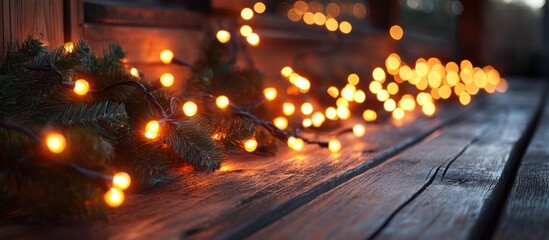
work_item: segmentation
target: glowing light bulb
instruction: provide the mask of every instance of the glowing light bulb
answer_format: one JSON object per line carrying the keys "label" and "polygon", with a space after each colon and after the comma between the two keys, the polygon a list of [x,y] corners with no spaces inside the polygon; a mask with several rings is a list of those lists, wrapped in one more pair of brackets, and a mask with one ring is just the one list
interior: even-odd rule
{"label": "glowing light bulb", "polygon": [[340,31],[345,34],[349,34],[352,30],[352,26],[349,22],[345,21],[342,21],[339,26]]}
{"label": "glowing light bulb", "polygon": [[387,112],[391,112],[391,111],[395,110],[396,106],[396,102],[392,99],[389,99],[384,102],[384,108]]}
{"label": "glowing light bulb", "polygon": [[346,119],[350,118],[351,113],[349,109],[346,107],[339,107],[336,109],[338,117],[342,119],[342,120],[346,120]]}
{"label": "glowing light bulb", "polygon": [[400,108],[396,108],[392,113],[392,117],[396,120],[400,120],[404,118],[405,114],[404,110]]}
{"label": "glowing light bulb", "polygon": [[303,140],[299,138],[291,137],[290,136],[287,142],[288,146],[292,149],[296,151],[300,151],[304,148],[305,144]]}
{"label": "glowing light bulb", "polygon": [[295,111],[295,107],[294,104],[286,102],[284,103],[283,104],[283,111],[284,115],[289,116],[293,115]]}
{"label": "glowing light bulb", "polygon": [[253,18],[254,14],[253,10],[249,8],[246,8],[242,9],[241,13],[241,17],[245,20],[249,20]]}
{"label": "glowing light bulb", "polygon": [[193,101],[189,101],[185,103],[184,102],[183,108],[182,106],[183,111],[186,116],[191,117],[195,115],[196,115],[197,111],[198,111],[198,107],[197,107],[196,103],[192,102]]}
{"label": "glowing light bulb", "polygon": [[291,67],[287,66],[283,68],[282,67],[281,74],[281,75],[285,77],[289,77],[293,72],[293,69]]}
{"label": "glowing light bulb", "polygon": [[376,81],[371,81],[369,85],[369,89],[371,93],[376,94],[383,89],[383,87],[381,83]]}
{"label": "glowing light bulb", "polygon": [[258,145],[257,141],[256,140],[252,138],[253,139],[249,139],[244,142],[244,149],[248,152],[252,152],[256,150]]}
{"label": "glowing light bulb", "polygon": [[307,128],[312,126],[312,124],[313,124],[311,119],[309,118],[305,118],[304,120],[303,118],[302,125],[303,127]]}
{"label": "glowing light bulb", "polygon": [[74,89],[72,90],[78,95],[82,95],[80,96],[87,94],[89,90],[89,84],[86,80],[82,79],[79,79],[75,81]]}
{"label": "glowing light bulb", "polygon": [[219,30],[216,34],[216,36],[217,40],[221,43],[226,43],[230,41],[231,37],[231,33],[225,30]]}
{"label": "glowing light bulb", "polygon": [[422,110],[425,115],[429,116],[433,116],[436,110],[436,106],[432,103],[431,102],[427,102],[422,106]]}
{"label": "glowing light bulb", "polygon": [[158,135],[160,129],[160,125],[158,121],[154,120],[148,122],[145,128],[145,137],[148,139],[155,139],[159,136]]}
{"label": "glowing light bulb", "polygon": [[377,113],[375,111],[368,109],[363,112],[363,117],[365,121],[371,122],[376,120],[377,118]]}
{"label": "glowing light bulb", "polygon": [[378,67],[374,69],[372,73],[372,77],[375,78],[373,79],[379,82],[384,82],[386,77],[386,75],[383,69],[379,67]]}
{"label": "glowing light bulb", "polygon": [[364,136],[366,130],[364,126],[365,125],[359,124],[355,124],[353,127],[353,133],[356,137],[360,137]]}
{"label": "glowing light bulb", "polygon": [[63,47],[64,47],[64,50],[69,53],[72,53],[73,52],[75,47],[73,42],[66,42]]}
{"label": "glowing light bulb", "polygon": [[326,119],[327,118],[331,120],[337,120],[338,116],[337,115],[337,110],[333,107],[328,107],[325,112]]}
{"label": "glowing light bulb", "polygon": [[389,33],[390,33],[391,38],[395,39],[393,40],[398,40],[402,39],[404,33],[403,29],[399,26],[397,25],[393,25],[390,29]]}
{"label": "glowing light bulb", "polygon": [[264,12],[265,12],[266,8],[266,5],[264,3],[260,2],[256,2],[253,7],[255,11],[256,12],[260,14]]}
{"label": "glowing light bulb", "polygon": [[250,45],[255,46],[259,45],[260,41],[260,40],[259,36],[255,33],[250,34],[247,38],[246,36],[246,39]]}
{"label": "glowing light bulb", "polygon": [[354,95],[354,101],[357,103],[363,103],[366,99],[366,94],[361,90],[357,90]]}
{"label": "glowing light bulb", "polygon": [[305,115],[310,115],[313,111],[314,110],[312,104],[307,102],[301,105],[301,112]]}
{"label": "glowing light bulb", "polygon": [[267,88],[265,88],[263,92],[265,97],[268,101],[272,101],[276,99],[277,95],[277,90],[275,88],[271,87]]}
{"label": "glowing light bulb", "polygon": [[242,36],[247,37],[253,33],[253,29],[248,25],[244,25],[240,28],[240,32]]}
{"label": "glowing light bulb", "polygon": [[121,190],[126,190],[131,184],[131,179],[130,175],[125,172],[117,172],[113,177],[112,183],[113,187],[117,188]]}
{"label": "glowing light bulb", "polygon": [[283,130],[287,128],[288,124],[288,122],[287,118],[281,116],[276,118],[273,121],[274,125],[278,128]]}
{"label": "glowing light bulb", "polygon": [[387,85],[387,92],[392,95],[394,95],[398,93],[399,89],[398,84],[394,82],[392,82]]}
{"label": "glowing light bulb", "polygon": [[221,95],[216,98],[216,105],[221,109],[225,109],[229,106],[230,102],[228,98],[226,96],[222,95]]}
{"label": "glowing light bulb", "polygon": [[340,151],[342,146],[340,141],[336,139],[331,139],[328,144],[328,149],[329,147],[330,152],[335,153],[341,152]]}
{"label": "glowing light bulb", "polygon": [[319,112],[315,112],[312,116],[311,118],[313,126],[316,127],[320,127],[326,119],[323,113]]}
{"label": "glowing light bulb", "polygon": [[349,84],[353,85],[357,85],[359,83],[360,79],[358,75],[354,73],[351,74],[347,76],[349,77],[347,79]]}
{"label": "glowing light bulb", "polygon": [[160,55],[160,59],[163,63],[167,64],[171,63],[172,60],[174,56],[174,53],[170,50],[166,50],[168,49],[161,51]]}
{"label": "glowing light bulb", "polygon": [[330,86],[327,90],[328,95],[329,95],[334,98],[337,98],[339,94],[339,89],[338,91],[337,87],[333,86]]}
{"label": "glowing light bulb", "polygon": [[310,88],[310,82],[305,78],[301,76],[297,76],[294,81],[293,84],[300,89],[301,92],[306,93]]}
{"label": "glowing light bulb", "polygon": [[354,100],[355,88],[348,87],[353,85],[349,85],[345,87],[341,90],[341,95],[344,99],[348,101],[352,101]]}
{"label": "glowing light bulb", "polygon": [[125,197],[123,191],[117,188],[113,187],[114,188],[110,188],[104,195],[104,200],[106,204],[110,207],[115,208],[121,206],[125,199]]}
{"label": "glowing light bulb", "polygon": [[165,87],[169,87],[173,85],[174,81],[174,76],[170,73],[165,73],[161,75],[160,79],[160,83]]}
{"label": "glowing light bulb", "polygon": [[56,132],[50,132],[45,138],[45,142],[48,149],[53,153],[59,154],[59,153],[63,152],[66,147],[66,140],[64,136]]}
{"label": "glowing light bulb", "polygon": [[139,77],[139,71],[135,68],[131,68],[130,70],[130,74],[135,77]]}
{"label": "glowing light bulb", "polygon": [[466,92],[462,92],[459,97],[459,100],[462,105],[468,105],[471,101],[471,96]]}

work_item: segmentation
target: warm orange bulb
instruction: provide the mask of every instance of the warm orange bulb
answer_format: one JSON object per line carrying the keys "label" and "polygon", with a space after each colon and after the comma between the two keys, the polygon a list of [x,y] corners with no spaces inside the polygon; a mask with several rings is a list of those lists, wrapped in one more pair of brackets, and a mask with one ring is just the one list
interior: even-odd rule
{"label": "warm orange bulb", "polygon": [[244,143],[244,149],[248,152],[252,152],[256,150],[258,145],[257,141],[256,140],[252,138],[253,139],[246,140]]}
{"label": "warm orange bulb", "polygon": [[216,105],[221,109],[227,109],[230,104],[230,102],[227,96],[221,95],[216,98]]}
{"label": "warm orange bulb", "polygon": [[245,20],[249,20],[253,18],[254,14],[253,10],[249,8],[246,8],[242,9],[241,13],[241,17]]}
{"label": "warm orange bulb", "polygon": [[243,25],[242,27],[241,25],[240,31],[241,35],[245,37],[246,37],[250,36],[253,32],[253,29],[248,25]]}
{"label": "warm orange bulb", "polygon": [[339,90],[334,86],[330,86],[327,90],[328,95],[329,95],[334,98],[337,98],[339,95]]}
{"label": "warm orange bulb", "polygon": [[325,112],[326,119],[327,118],[331,120],[337,120],[338,116],[337,115],[337,110],[333,107],[328,107]]}
{"label": "warm orange bulb", "polygon": [[163,63],[167,64],[171,63],[171,62],[174,57],[174,53],[170,50],[166,49],[166,50],[161,51],[160,55],[160,59]]}
{"label": "warm orange bulb", "polygon": [[135,68],[131,68],[130,70],[130,74],[135,77],[139,77],[139,71]]}
{"label": "warm orange bulb", "polygon": [[336,139],[333,139],[329,141],[328,145],[329,151],[333,153],[337,153],[341,151],[342,146],[340,141]]}
{"label": "warm orange bulb", "polygon": [[273,124],[278,128],[283,130],[287,128],[288,124],[288,122],[287,118],[281,116],[279,117],[278,117],[273,120]]}
{"label": "warm orange bulb", "polygon": [[113,177],[112,183],[113,187],[115,187],[121,190],[126,190],[131,184],[131,179],[130,175],[125,172],[117,172]]}
{"label": "warm orange bulb", "polygon": [[69,53],[72,53],[73,52],[75,47],[73,42],[66,42],[63,47],[64,47],[64,50]]}
{"label": "warm orange bulb", "polygon": [[364,136],[366,130],[364,126],[365,125],[359,124],[355,124],[353,127],[353,133],[356,137],[360,137]]}
{"label": "warm orange bulb", "polygon": [[174,81],[174,76],[170,73],[165,73],[161,75],[160,79],[160,83],[165,87],[169,87],[173,85]]}
{"label": "warm orange bulb", "polygon": [[323,113],[319,112],[315,112],[311,117],[311,120],[314,127],[320,127],[324,122],[326,118],[325,117]]}
{"label": "warm orange bulb", "polygon": [[231,37],[231,33],[225,30],[219,30],[216,34],[216,36],[217,40],[221,43],[226,43],[230,41]]}
{"label": "warm orange bulb", "polygon": [[378,67],[374,69],[372,73],[372,77],[375,78],[373,79],[379,82],[384,82],[386,77],[386,75],[383,69],[379,67]]}
{"label": "warm orange bulb", "polygon": [[255,33],[250,34],[247,38],[246,36],[246,39],[250,45],[255,46],[259,45],[260,41],[260,40],[259,36]]}
{"label": "warm orange bulb", "polygon": [[253,7],[255,11],[256,12],[260,14],[264,12],[265,12],[266,8],[266,5],[264,3],[260,2],[256,2]]}
{"label": "warm orange bulb", "polygon": [[357,103],[363,103],[366,99],[366,94],[361,90],[357,90],[354,95],[354,101]]}
{"label": "warm orange bulb", "polygon": [[45,142],[48,149],[53,153],[59,154],[59,153],[63,152],[66,147],[66,140],[64,136],[56,132],[53,132],[48,134],[45,138]]}
{"label": "warm orange bulb", "polygon": [[287,66],[283,67],[281,71],[281,75],[285,77],[289,77],[293,72],[293,69],[291,68],[292,67]]}
{"label": "warm orange bulb", "polygon": [[148,139],[156,139],[160,130],[160,125],[158,121],[154,120],[148,122],[145,128],[145,137]]}
{"label": "warm orange bulb", "polygon": [[301,112],[305,115],[310,115],[313,111],[314,110],[312,104],[307,102],[301,105]]}
{"label": "warm orange bulb", "polygon": [[402,39],[404,33],[403,29],[399,26],[397,25],[395,25],[391,27],[389,32],[392,39],[393,38],[394,40],[398,40]]}
{"label": "warm orange bulb", "polygon": [[295,110],[295,105],[291,103],[285,102],[287,103],[283,103],[283,111],[284,115],[289,116],[294,114]]}
{"label": "warm orange bulb", "polygon": [[349,34],[352,30],[352,26],[349,22],[345,21],[342,21],[339,26],[340,31],[345,34]]}
{"label": "warm orange bulb", "polygon": [[364,120],[369,122],[374,121],[377,119],[377,113],[375,111],[371,110],[368,109],[363,112],[363,116]]}
{"label": "warm orange bulb", "polygon": [[307,128],[312,126],[312,124],[313,124],[311,119],[309,118],[305,118],[304,120],[303,118],[302,125],[303,127]]}
{"label": "warm orange bulb", "polygon": [[339,107],[336,109],[338,117],[342,119],[342,120],[346,120],[350,118],[351,114],[350,110],[346,107]]}
{"label": "warm orange bulb", "polygon": [[400,120],[404,118],[405,114],[404,110],[400,108],[396,108],[392,113],[392,117],[396,120]]}
{"label": "warm orange bulb", "polygon": [[89,90],[89,84],[86,80],[82,79],[79,79],[75,81],[74,89],[73,90],[76,94],[81,96],[87,94]]}
{"label": "warm orange bulb", "polygon": [[349,82],[349,84],[353,85],[357,85],[360,81],[360,77],[355,73],[351,73],[351,75],[350,73],[348,77],[347,75],[347,82]]}
{"label": "warm orange bulb", "polygon": [[277,90],[275,88],[271,87],[267,88],[265,88],[263,92],[265,97],[268,101],[272,101],[276,99],[277,95]]}
{"label": "warm orange bulb", "polygon": [[289,137],[287,143],[289,147],[296,151],[300,151],[304,148],[305,144],[305,143],[302,139],[293,137]]}
{"label": "warm orange bulb", "polygon": [[185,115],[189,117],[191,117],[197,114],[198,108],[198,107],[195,102],[189,101],[185,103],[182,108]]}
{"label": "warm orange bulb", "polygon": [[123,191],[117,188],[113,187],[104,194],[104,200],[106,204],[110,207],[115,208],[121,206],[125,199],[125,197]]}

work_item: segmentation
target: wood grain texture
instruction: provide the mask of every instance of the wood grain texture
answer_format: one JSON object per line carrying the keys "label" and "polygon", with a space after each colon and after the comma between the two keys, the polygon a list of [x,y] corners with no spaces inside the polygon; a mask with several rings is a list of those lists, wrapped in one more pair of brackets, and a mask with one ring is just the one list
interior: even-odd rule
{"label": "wood grain texture", "polygon": [[368,130],[369,134],[359,141],[350,136],[343,138],[343,145],[347,147],[339,154],[335,155],[311,145],[300,154],[283,149],[276,157],[258,157],[251,155],[243,155],[229,160],[223,165],[225,169],[213,174],[185,173],[176,182],[142,194],[129,195],[126,204],[110,216],[110,223],[91,226],[32,228],[32,232],[24,226],[8,226],[0,229],[1,233],[9,233],[12,237],[30,236],[63,236],[71,238],[89,236],[98,238],[107,237],[115,239],[126,238],[180,238],[237,237],[254,231],[325,192],[380,163],[386,159],[432,133],[455,117],[455,108],[440,115],[446,117],[428,119],[422,118],[412,121],[399,128],[390,124],[378,125],[369,125]]}
{"label": "wood grain texture", "polygon": [[490,102],[484,110],[474,112],[472,118],[449,127],[437,137],[417,145],[409,149],[388,161],[321,196],[251,236],[251,239],[360,239],[368,238],[390,239],[429,239],[466,238],[481,213],[501,175],[505,166],[510,152],[519,140],[535,114],[537,100],[541,92],[510,93],[499,98],[508,99],[501,103],[496,101],[498,97],[490,99],[496,102]]}
{"label": "wood grain texture", "polygon": [[25,38],[29,35],[32,35],[42,40],[47,46],[57,47],[64,43],[63,22],[63,0],[48,0],[50,1],[32,0],[25,1],[19,0],[4,0],[9,2],[9,8],[10,14],[9,20],[10,30],[9,39],[17,39],[21,40]]}
{"label": "wood grain texture", "polygon": [[549,139],[549,98],[545,103],[545,108],[534,136],[527,149],[522,161],[500,220],[494,239],[541,239],[549,237]]}

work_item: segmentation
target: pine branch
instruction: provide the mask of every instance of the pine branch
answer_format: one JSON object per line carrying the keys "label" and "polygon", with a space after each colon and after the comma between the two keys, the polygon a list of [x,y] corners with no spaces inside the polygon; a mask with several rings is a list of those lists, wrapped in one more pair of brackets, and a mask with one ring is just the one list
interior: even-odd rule
{"label": "pine branch", "polygon": [[188,121],[182,121],[178,122],[172,122],[169,132],[166,135],[165,140],[168,148],[175,152],[179,158],[179,163],[183,163],[190,164],[201,170],[205,170],[212,171],[219,168],[221,163],[225,156],[221,152],[212,140],[211,137],[196,125]]}

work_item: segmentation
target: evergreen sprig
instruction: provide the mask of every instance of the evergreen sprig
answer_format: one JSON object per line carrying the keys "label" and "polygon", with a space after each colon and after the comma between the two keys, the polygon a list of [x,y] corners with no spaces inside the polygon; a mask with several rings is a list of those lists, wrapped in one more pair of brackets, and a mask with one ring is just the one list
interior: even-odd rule
{"label": "evergreen sprig", "polygon": [[[219,168],[226,155],[224,151],[238,148],[243,141],[255,133],[255,123],[235,115],[218,113],[211,108],[202,112],[200,117],[190,119],[185,117],[173,118],[180,109],[172,107],[174,96],[169,92],[155,87],[155,83],[131,76],[123,64],[124,52],[119,46],[111,46],[98,58],[84,42],[77,43],[71,53],[61,47],[48,51],[37,39],[29,38],[22,42],[9,44],[0,62],[0,120],[16,125],[41,138],[49,130],[59,131],[67,138],[67,147],[64,152],[58,155],[47,152],[43,146],[19,131],[0,127],[0,191],[8,196],[2,202],[2,210],[24,209],[16,212],[44,218],[66,219],[96,217],[104,216],[104,204],[101,197],[106,188],[103,178],[95,179],[82,173],[87,171],[108,175],[118,171],[125,171],[130,173],[138,187],[144,184],[155,184],[169,178],[171,166],[191,165],[198,170],[212,171]],[[157,120],[163,123],[162,131],[157,140],[147,140],[143,133],[145,126],[149,120]],[[75,95],[71,89],[76,79],[84,79],[89,82],[91,91],[85,96]],[[211,133],[232,131],[219,141],[212,139]],[[202,79],[216,78],[216,75],[195,73]]]}

